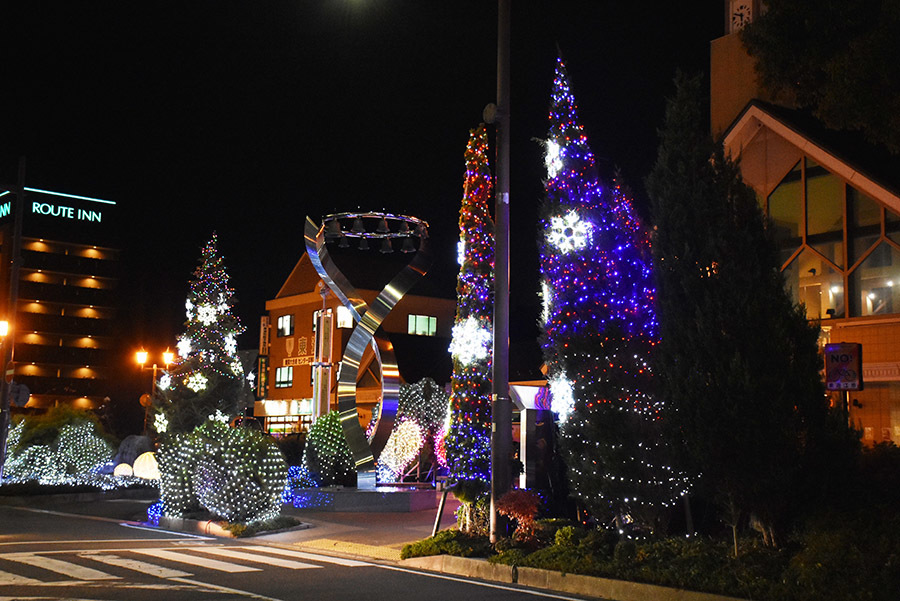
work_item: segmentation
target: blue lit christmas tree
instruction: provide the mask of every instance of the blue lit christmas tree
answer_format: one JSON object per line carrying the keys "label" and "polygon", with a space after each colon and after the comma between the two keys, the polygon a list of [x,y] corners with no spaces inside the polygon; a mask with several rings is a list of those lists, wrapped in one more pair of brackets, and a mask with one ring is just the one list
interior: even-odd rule
{"label": "blue lit christmas tree", "polygon": [[459,272],[457,290],[457,313],[450,350],[453,360],[450,421],[446,443],[446,454],[452,482],[480,481],[487,483],[490,479],[491,393],[493,285],[493,226],[488,207],[492,189],[492,182],[487,155],[488,143],[484,125],[471,131],[465,155],[466,167],[462,204],[460,213]]}
{"label": "blue lit christmas tree", "polygon": [[157,433],[170,435],[190,431],[213,415],[229,418],[239,413],[239,398],[243,385],[244,372],[237,355],[237,338],[244,330],[233,310],[235,300],[223,259],[217,248],[217,237],[215,233],[202,250],[200,263],[195,271],[185,306],[186,311],[185,332],[178,340],[178,360],[159,381],[154,402],[158,410],[154,423]]}
{"label": "blue lit christmas tree", "polygon": [[659,338],[651,276],[650,241],[637,216],[629,196],[618,182],[608,187],[601,184],[595,160],[577,116],[577,108],[570,90],[564,62],[560,58],[556,65],[545,159],[548,172],[542,209],[540,253],[544,307],[541,322],[543,329],[542,346],[547,367],[553,406],[561,421],[561,446],[568,468],[571,491],[599,521],[652,527],[659,512],[682,492],[683,480],[665,465],[666,448],[659,435],[664,406],[655,395],[650,359]]}

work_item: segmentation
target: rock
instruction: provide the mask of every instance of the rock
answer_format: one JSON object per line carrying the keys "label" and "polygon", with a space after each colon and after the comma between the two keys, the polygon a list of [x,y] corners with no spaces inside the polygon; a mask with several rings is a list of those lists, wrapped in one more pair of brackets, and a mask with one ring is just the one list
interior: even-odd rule
{"label": "rock", "polygon": [[113,465],[118,465],[122,463],[126,463],[132,465],[137,457],[146,452],[153,451],[153,445],[149,436],[129,435],[121,443],[117,453],[113,461]]}

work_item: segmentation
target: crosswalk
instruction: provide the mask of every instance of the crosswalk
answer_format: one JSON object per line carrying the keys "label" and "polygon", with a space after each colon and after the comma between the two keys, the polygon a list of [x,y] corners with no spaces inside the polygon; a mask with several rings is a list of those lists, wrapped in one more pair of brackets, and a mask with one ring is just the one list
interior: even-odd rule
{"label": "crosswalk", "polygon": [[138,548],[107,550],[76,550],[0,553],[0,586],[37,586],[59,582],[66,579],[84,582],[94,582],[125,579],[140,575],[163,579],[189,578],[200,572],[242,573],[262,571],[269,568],[296,570],[320,569],[327,565],[357,567],[373,565],[362,561],[309,553],[297,550],[257,545],[204,545]]}

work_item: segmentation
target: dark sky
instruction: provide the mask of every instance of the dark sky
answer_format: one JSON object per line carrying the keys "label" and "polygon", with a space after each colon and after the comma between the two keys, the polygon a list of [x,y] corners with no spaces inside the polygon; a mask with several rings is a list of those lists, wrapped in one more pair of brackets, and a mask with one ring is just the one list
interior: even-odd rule
{"label": "dark sky", "polygon": [[[29,2],[6,2],[0,13],[0,182],[14,182],[18,157],[27,156],[27,186],[115,200],[124,219],[125,283],[131,297],[135,344],[170,344],[181,331],[187,284],[204,243],[215,229],[240,301],[239,314],[248,329],[241,346],[254,347],[265,300],[273,297],[302,253],[304,217],[357,209],[408,213],[428,220],[439,257],[433,272],[452,291],[455,275],[455,243],[467,136],[496,94],[496,3],[484,0],[306,0],[137,2]],[[642,203],[642,183],[653,162],[664,108],[676,67],[691,72],[707,69],[709,41],[722,34],[722,2],[656,3],[610,0],[529,0],[513,2],[511,215],[513,243],[512,314],[527,337],[537,314],[536,207],[542,191],[541,147],[532,139],[547,134],[546,116],[557,44],[565,57],[589,141],[605,173],[619,167]]]}

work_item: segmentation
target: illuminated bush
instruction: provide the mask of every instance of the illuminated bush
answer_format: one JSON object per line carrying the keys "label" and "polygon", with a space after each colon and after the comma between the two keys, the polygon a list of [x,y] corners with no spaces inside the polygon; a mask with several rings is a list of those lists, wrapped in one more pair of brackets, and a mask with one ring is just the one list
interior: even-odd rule
{"label": "illuminated bush", "polygon": [[402,479],[404,469],[418,459],[419,455],[424,443],[424,436],[423,429],[412,418],[398,423],[390,436],[378,460],[378,480],[382,482],[393,482]]}
{"label": "illuminated bush", "polygon": [[26,417],[10,430],[7,445],[8,455],[4,470],[4,477],[9,481],[35,480],[42,484],[54,484],[71,483],[95,471],[111,459],[115,452],[114,448],[103,436],[102,429],[90,413],[66,409],[54,409],[43,415]]}
{"label": "illuminated bush", "polygon": [[269,519],[278,515],[282,502],[281,497],[287,474],[287,467],[275,443],[267,435],[244,428],[231,428],[217,421],[208,421],[189,434],[176,435],[170,444],[163,445],[159,450],[160,488],[163,514],[172,517],[183,516],[202,508],[231,522],[252,522]]}
{"label": "illuminated bush", "polygon": [[354,464],[350,450],[343,433],[338,412],[332,411],[316,420],[309,432],[303,457],[303,464],[306,468],[310,477],[318,486],[341,485],[355,485],[355,473]]}

